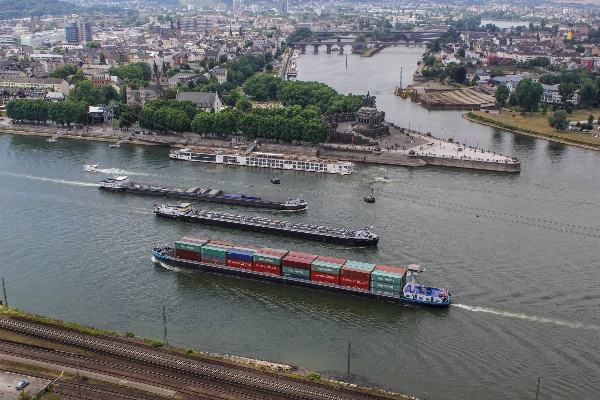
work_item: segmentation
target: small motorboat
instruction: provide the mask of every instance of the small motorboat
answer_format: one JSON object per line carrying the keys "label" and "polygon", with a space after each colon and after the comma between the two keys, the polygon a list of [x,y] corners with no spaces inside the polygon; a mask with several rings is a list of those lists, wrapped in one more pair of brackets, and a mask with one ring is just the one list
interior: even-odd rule
{"label": "small motorboat", "polygon": [[279,178],[276,178],[274,174],[273,174],[270,182],[272,183],[270,184],[279,184],[281,183]]}
{"label": "small motorboat", "polygon": [[98,165],[84,165],[84,171],[91,172],[101,172],[101,171]]}
{"label": "small motorboat", "polygon": [[57,139],[55,138],[50,138],[45,141],[52,143],[56,143],[57,141]]}
{"label": "small motorboat", "polygon": [[117,143],[118,144],[112,144],[108,146],[111,148],[120,148],[121,146],[121,145]]}
{"label": "small motorboat", "polygon": [[368,195],[364,197],[364,202],[369,203],[375,203],[376,200],[373,193],[373,188],[371,188],[371,195]]}
{"label": "small motorboat", "polygon": [[389,177],[385,176],[381,176],[383,177],[377,177],[376,176],[375,181],[389,183],[387,182],[391,182],[390,181]]}

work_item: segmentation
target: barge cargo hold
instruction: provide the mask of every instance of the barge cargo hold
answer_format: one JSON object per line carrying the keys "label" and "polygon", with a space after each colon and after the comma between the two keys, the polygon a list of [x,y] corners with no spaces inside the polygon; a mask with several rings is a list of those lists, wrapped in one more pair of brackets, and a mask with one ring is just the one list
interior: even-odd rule
{"label": "barge cargo hold", "polygon": [[196,187],[187,188],[177,188],[160,186],[131,182],[127,176],[115,176],[103,179],[99,185],[99,189],[116,192],[161,196],[226,204],[247,206],[257,208],[264,208],[276,210],[293,211],[302,210],[307,208],[307,202],[301,198],[285,198],[273,196],[254,195],[231,192],[226,192],[222,190]]}
{"label": "barge cargo hold", "polygon": [[205,238],[187,236],[175,243],[175,248],[154,246],[152,261],[166,267],[181,268],[226,275],[231,275],[270,282],[352,295],[391,302],[417,304],[435,306],[447,306],[451,304],[452,294],[445,289],[421,285],[416,279],[416,275],[422,271],[419,265],[412,264],[406,269],[395,267],[338,259],[301,253],[242,245],[224,244]]}
{"label": "barge cargo hold", "polygon": [[379,239],[378,235],[372,233],[366,228],[358,230],[351,230],[296,223],[287,221],[266,219],[267,218],[238,215],[195,209],[188,203],[181,203],[177,205],[160,205],[155,208],[154,213],[158,216],[165,218],[195,223],[267,233],[318,241],[353,246],[377,246]]}

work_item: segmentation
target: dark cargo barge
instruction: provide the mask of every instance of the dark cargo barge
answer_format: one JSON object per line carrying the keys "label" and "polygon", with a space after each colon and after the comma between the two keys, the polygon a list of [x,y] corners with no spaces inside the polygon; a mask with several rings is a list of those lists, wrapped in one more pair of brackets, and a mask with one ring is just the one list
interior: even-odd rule
{"label": "dark cargo barge", "polygon": [[445,289],[422,285],[416,281],[416,275],[422,271],[419,265],[411,264],[407,269],[295,252],[228,243],[192,236],[187,236],[175,243],[175,248],[165,247],[156,247],[152,249],[153,255],[152,260],[162,266],[188,269],[225,275],[230,275],[276,283],[346,294],[397,303],[411,303],[435,306],[449,306],[453,296]]}
{"label": "dark cargo barge", "polygon": [[266,196],[250,195],[232,192],[227,192],[217,189],[195,187],[187,188],[160,187],[160,186],[131,182],[127,176],[116,176],[114,177],[106,178],[100,182],[99,189],[118,192],[168,197],[203,201],[226,204],[247,206],[251,207],[278,210],[293,211],[307,209],[307,202],[301,198],[284,198],[272,196]]}
{"label": "dark cargo barge", "polygon": [[257,232],[274,234],[305,239],[351,246],[377,246],[379,239],[377,235],[369,232],[367,228],[354,231],[350,230],[303,224],[265,218],[231,214],[195,209],[188,203],[181,203],[177,205],[161,205],[155,208],[154,213],[158,216],[165,218],[216,226],[246,230]]}

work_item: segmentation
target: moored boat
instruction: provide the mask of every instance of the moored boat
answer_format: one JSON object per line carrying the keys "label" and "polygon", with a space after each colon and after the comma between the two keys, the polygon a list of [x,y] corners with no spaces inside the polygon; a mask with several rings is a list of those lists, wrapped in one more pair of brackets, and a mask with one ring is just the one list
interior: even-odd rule
{"label": "moored boat", "polygon": [[212,151],[196,150],[187,148],[178,150],[172,150],[169,155],[172,159],[209,163],[251,167],[268,168],[326,173],[333,174],[348,175],[353,173],[354,163],[347,161],[326,160],[320,159],[274,153],[252,152],[246,154],[242,154],[221,149]]}
{"label": "moored boat", "polygon": [[419,265],[411,264],[408,269],[303,253],[223,242],[195,236],[186,236],[175,243],[175,248],[157,246],[152,249],[152,260],[167,268],[181,268],[221,274],[238,276],[252,279],[346,294],[399,303],[409,303],[432,306],[447,306],[451,304],[452,294],[446,289],[422,285],[416,281],[415,275],[423,271]]}
{"label": "moored boat", "polygon": [[205,210],[195,209],[188,203],[181,203],[176,205],[162,204],[156,207],[154,212],[157,216],[170,219],[216,226],[239,229],[257,232],[274,234],[305,239],[351,246],[377,246],[379,239],[378,235],[371,233],[368,228],[353,230],[297,223],[288,221],[276,220],[254,216],[238,215]]}
{"label": "moored boat", "polygon": [[99,189],[117,192],[162,196],[192,200],[206,201],[209,202],[271,209],[275,210],[292,211],[302,210],[307,208],[307,203],[301,196],[297,198],[287,198],[272,196],[245,194],[237,192],[228,192],[218,189],[196,187],[184,188],[179,188],[146,184],[133,182],[126,176],[116,176],[103,179],[99,185]]}

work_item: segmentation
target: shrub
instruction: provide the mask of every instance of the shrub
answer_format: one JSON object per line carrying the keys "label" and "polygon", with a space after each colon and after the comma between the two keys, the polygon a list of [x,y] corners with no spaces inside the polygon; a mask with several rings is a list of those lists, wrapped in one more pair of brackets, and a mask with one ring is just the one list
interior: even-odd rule
{"label": "shrub", "polygon": [[309,380],[313,381],[317,381],[321,380],[321,375],[317,372],[309,372],[307,376]]}
{"label": "shrub", "polygon": [[134,333],[130,331],[126,331],[125,336],[128,338],[134,338],[136,337]]}
{"label": "shrub", "polygon": [[188,355],[192,355],[194,352],[194,350],[190,348],[188,348],[184,350],[184,353]]}

